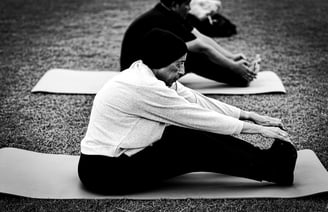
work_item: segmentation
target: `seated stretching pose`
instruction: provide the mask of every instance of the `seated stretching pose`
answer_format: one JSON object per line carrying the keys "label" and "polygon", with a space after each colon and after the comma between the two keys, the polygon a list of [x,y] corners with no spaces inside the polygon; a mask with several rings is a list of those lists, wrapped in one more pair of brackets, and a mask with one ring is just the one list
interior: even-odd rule
{"label": "seated stretching pose", "polygon": [[[287,132],[282,129],[282,122],[278,119],[260,115],[254,112],[248,112],[203,95],[182,85],[177,81],[184,73],[184,63],[186,59],[187,47],[182,40],[169,32],[158,29],[154,29],[145,35],[141,51],[142,59],[133,63],[129,68],[107,82],[97,94],[94,100],[87,132],[81,143],[81,154],[78,169],[79,178],[85,186],[92,191],[110,194],[124,194],[130,192],[136,192],[155,187],[160,183],[170,178],[187,173],[199,171],[213,172],[248,178],[260,181],[267,181],[286,186],[293,184],[293,175],[297,154],[296,150],[290,142]],[[262,149],[231,135],[241,133],[259,134],[275,139],[271,147],[267,149]],[[253,122],[246,122],[242,120],[249,120]]]}
{"label": "seated stretching pose", "polygon": [[133,62],[141,59],[140,50],[143,48],[142,39],[147,32],[154,28],[157,28],[168,31],[181,38],[186,43],[188,50],[188,56],[185,63],[185,69],[186,73],[194,73],[209,79],[235,86],[248,86],[251,81],[255,79],[257,75],[256,71],[252,68],[250,63],[243,53],[239,53],[235,54],[226,49],[213,39],[203,34],[189,24],[186,18],[190,9],[190,0],[160,0],[155,6],[137,18],[130,24],[125,33],[122,42],[121,48],[120,63],[121,71],[125,70],[130,67]]}

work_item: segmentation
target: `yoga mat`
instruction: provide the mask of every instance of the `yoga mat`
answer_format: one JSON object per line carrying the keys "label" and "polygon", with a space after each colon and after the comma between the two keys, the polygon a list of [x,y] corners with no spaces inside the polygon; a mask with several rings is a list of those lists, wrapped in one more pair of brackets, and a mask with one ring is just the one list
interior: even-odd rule
{"label": "yoga mat", "polygon": [[60,93],[67,94],[96,94],[107,81],[111,78],[117,75],[120,72],[108,71],[82,71],[62,69],[51,69],[45,73],[32,90],[32,92]]}
{"label": "yoga mat", "polygon": [[204,94],[225,94],[229,95],[240,94],[251,94],[274,93],[286,93],[286,91],[281,80],[275,72],[269,71],[263,71],[259,72],[256,79],[252,81],[248,87],[236,87],[222,83],[217,82],[213,80],[208,79],[192,73],[186,75],[179,80],[184,85],[200,92]]}
{"label": "yoga mat", "polygon": [[122,198],[135,199],[163,199],[206,198],[291,198],[302,197],[328,191],[328,173],[312,150],[304,150],[298,151],[298,158],[295,171],[295,182],[293,186],[289,187],[281,187],[270,183],[262,182],[219,174],[200,172],[187,174],[168,181],[162,186],[155,190],[134,194],[119,196],[108,196],[91,193],[85,190],[81,184],[77,175],[77,167],[79,156],[38,153],[20,149],[12,148],[2,148],[0,151],[0,192],[15,195],[34,198],[47,199],[118,199]]}
{"label": "yoga mat", "polygon": [[[108,71],[84,71],[61,69],[52,69],[47,71],[33,88],[32,92],[62,93],[65,94],[96,94],[106,81],[119,73],[120,72]],[[249,87],[235,87],[213,81],[191,73],[186,75],[179,80],[187,86],[196,90],[204,94],[249,94],[272,93],[272,92],[279,93],[287,93],[279,77],[273,72],[267,71],[260,72],[255,80],[251,82]]]}

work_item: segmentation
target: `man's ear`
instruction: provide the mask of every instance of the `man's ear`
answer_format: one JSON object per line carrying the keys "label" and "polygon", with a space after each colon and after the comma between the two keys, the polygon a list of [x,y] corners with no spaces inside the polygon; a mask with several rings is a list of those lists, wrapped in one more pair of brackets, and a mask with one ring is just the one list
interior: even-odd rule
{"label": "man's ear", "polygon": [[179,6],[179,3],[178,2],[172,1],[170,7],[170,9],[175,11]]}

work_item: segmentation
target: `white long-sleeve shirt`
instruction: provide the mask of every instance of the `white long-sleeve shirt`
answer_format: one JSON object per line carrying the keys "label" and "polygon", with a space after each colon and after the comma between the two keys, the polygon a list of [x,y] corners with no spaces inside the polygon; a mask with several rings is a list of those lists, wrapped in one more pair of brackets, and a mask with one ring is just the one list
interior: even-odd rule
{"label": "white long-sleeve shirt", "polygon": [[205,96],[176,82],[171,88],[167,87],[163,81],[158,80],[150,69],[140,61],[137,61],[129,68],[107,82],[95,97],[86,134],[81,143],[81,152],[85,154],[110,156],[117,157],[124,153],[129,156],[138,152],[160,139],[166,126],[173,125],[220,134],[239,134],[243,126],[243,122],[239,120],[240,113],[240,109],[211,98]]}

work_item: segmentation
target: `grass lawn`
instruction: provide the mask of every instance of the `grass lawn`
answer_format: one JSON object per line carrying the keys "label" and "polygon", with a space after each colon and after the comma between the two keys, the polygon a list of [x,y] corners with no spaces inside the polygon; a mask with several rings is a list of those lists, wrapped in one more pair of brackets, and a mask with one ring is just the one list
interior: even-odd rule
{"label": "grass lawn", "polygon": [[[44,73],[51,68],[64,68],[86,70],[118,70],[119,64],[120,43],[125,29],[134,18],[154,5],[156,1],[150,0],[0,0],[0,147],[13,147],[48,153],[54,153],[78,155],[80,151],[80,142],[85,134],[94,95],[72,95],[32,94],[30,91]],[[244,52],[247,56],[262,55],[262,69],[275,71],[282,79],[288,94],[243,95],[231,96],[211,96],[242,108],[281,118],[284,122],[294,142],[298,149],[311,149],[315,151],[326,168],[328,168],[328,42],[328,0],[274,0],[232,0],[223,2],[224,12],[238,27],[238,35],[231,38],[216,39],[224,46],[235,52]],[[200,199],[143,201],[125,200],[41,200],[0,194],[0,211],[288,211],[328,211],[328,199],[327,194],[297,199]],[[251,142],[260,143],[260,136],[247,136]],[[258,145],[267,145],[267,140]]]}

